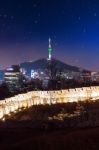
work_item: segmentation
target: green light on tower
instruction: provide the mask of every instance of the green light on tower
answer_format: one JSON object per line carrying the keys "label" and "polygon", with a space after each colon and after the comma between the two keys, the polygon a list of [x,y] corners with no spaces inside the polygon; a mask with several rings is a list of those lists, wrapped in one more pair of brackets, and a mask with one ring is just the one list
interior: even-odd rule
{"label": "green light on tower", "polygon": [[51,39],[49,37],[49,42],[48,55],[48,59],[51,60],[52,56],[52,50],[51,43]]}

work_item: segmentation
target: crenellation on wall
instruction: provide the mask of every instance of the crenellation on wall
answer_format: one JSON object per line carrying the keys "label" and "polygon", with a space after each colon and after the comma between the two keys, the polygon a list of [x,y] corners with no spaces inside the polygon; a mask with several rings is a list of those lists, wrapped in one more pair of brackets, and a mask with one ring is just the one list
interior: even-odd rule
{"label": "crenellation on wall", "polygon": [[97,87],[84,87],[80,88],[70,89],[55,91],[32,91],[24,94],[20,94],[10,98],[6,98],[5,100],[1,100],[0,103],[0,119],[4,119],[5,114],[6,115],[8,115],[12,112],[15,112],[19,110],[19,109],[31,107],[33,105],[38,105],[43,104],[41,105],[50,104],[60,103],[75,102],[89,100],[95,100],[99,98],[99,86]]}

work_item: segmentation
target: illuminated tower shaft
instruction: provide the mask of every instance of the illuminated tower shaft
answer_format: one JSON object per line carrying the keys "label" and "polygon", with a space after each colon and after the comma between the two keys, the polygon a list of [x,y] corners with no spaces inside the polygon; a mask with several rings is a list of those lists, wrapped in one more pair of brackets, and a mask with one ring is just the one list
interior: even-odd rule
{"label": "illuminated tower shaft", "polygon": [[48,54],[48,59],[51,60],[52,56],[52,50],[51,43],[51,39],[49,37],[49,41]]}

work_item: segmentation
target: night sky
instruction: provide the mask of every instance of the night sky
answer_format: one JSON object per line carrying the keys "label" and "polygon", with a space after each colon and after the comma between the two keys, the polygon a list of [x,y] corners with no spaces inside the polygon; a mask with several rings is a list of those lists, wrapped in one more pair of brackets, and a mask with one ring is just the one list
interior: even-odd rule
{"label": "night sky", "polygon": [[50,36],[52,40],[53,54],[54,57],[63,61],[69,64],[76,65],[76,66],[99,71],[99,0],[0,0],[0,69],[4,68],[13,64],[17,64],[21,62],[35,60],[45,57],[47,58],[48,40]]}

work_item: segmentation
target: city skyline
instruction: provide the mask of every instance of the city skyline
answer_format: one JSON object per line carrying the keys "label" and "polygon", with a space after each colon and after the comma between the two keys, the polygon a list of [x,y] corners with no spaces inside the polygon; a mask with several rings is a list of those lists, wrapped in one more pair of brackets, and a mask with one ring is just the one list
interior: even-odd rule
{"label": "city skyline", "polygon": [[16,1],[11,0],[7,1],[8,0],[1,0],[0,3],[0,69],[5,68],[13,64],[18,64],[22,62],[36,60],[40,58],[48,58],[48,38],[51,37],[52,41],[53,56],[58,59],[68,64],[73,65],[87,69],[95,70],[99,71],[99,66],[98,68],[99,61],[98,57],[99,53],[99,32],[98,28],[99,24],[99,0],[64,0],[58,1],[54,0],[54,2],[51,0],[45,1],[47,0],[32,0],[26,1],[20,0],[22,1],[14,0]]}

